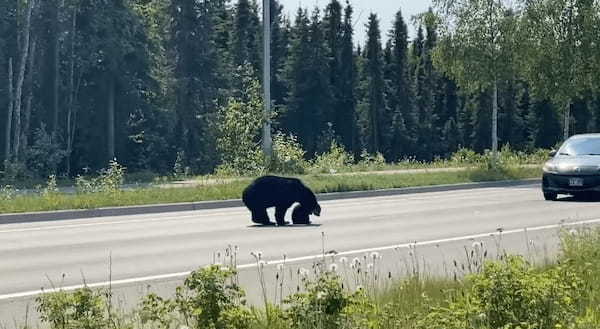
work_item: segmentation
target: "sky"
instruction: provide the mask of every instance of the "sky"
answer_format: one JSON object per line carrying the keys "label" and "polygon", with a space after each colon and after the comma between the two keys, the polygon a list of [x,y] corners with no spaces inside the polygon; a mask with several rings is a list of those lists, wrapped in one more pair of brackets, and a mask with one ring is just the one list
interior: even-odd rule
{"label": "sky", "polygon": [[[415,36],[415,28],[411,22],[411,17],[422,12],[426,11],[431,4],[431,0],[349,0],[354,8],[355,32],[355,43],[364,44],[366,39],[366,30],[365,25],[369,15],[372,12],[377,14],[380,20],[380,27],[382,31],[382,40],[387,40],[387,32],[391,28],[395,14],[400,8],[409,29],[409,34],[411,38]],[[329,0],[279,0],[284,7],[284,11],[293,19],[298,7],[308,8],[312,10],[316,6],[322,9],[329,3]],[[340,0],[341,4],[345,4],[345,0]]]}

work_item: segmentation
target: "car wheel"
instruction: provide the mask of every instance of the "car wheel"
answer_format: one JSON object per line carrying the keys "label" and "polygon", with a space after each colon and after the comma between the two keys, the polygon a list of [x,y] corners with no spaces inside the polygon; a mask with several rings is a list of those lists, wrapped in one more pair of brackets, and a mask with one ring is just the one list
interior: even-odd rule
{"label": "car wheel", "polygon": [[557,199],[557,193],[551,192],[543,192],[544,198],[545,200],[554,201]]}

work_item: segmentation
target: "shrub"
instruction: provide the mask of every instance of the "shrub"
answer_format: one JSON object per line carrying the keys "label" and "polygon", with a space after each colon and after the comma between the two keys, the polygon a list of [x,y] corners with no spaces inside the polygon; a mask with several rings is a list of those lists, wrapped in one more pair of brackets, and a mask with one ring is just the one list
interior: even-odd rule
{"label": "shrub", "polygon": [[307,162],[304,158],[306,152],[305,152],[295,136],[291,134],[287,135],[280,133],[274,135],[273,145],[274,157],[270,168],[272,172],[275,172],[287,174],[303,174],[308,166]]}
{"label": "shrub", "polygon": [[33,138],[34,142],[27,150],[25,154],[26,164],[27,168],[40,177],[47,177],[52,174],[56,174],[57,168],[66,156],[67,152],[61,148],[61,145],[47,133],[43,124],[42,126],[35,130]]}
{"label": "shrub", "polygon": [[314,282],[306,281],[306,292],[297,293],[288,297],[284,302],[290,306],[286,311],[286,316],[290,321],[293,328],[311,329],[316,328],[332,329],[340,326],[344,309],[352,303],[352,297],[343,290],[340,278],[330,273],[325,273],[317,278]]}
{"label": "shrub", "polygon": [[82,176],[76,176],[76,189],[78,193],[94,193],[98,192],[113,193],[120,191],[122,184],[123,185],[126,168],[119,164],[116,159],[109,161],[109,167],[99,170],[99,176],[88,179]]}
{"label": "shrub", "polygon": [[38,312],[42,321],[48,323],[52,329],[101,329],[108,328],[109,323],[106,303],[100,292],[86,287],[72,292],[61,291],[44,294],[36,298]]}
{"label": "shrub", "polygon": [[365,149],[361,153],[360,160],[357,165],[361,170],[380,170],[385,167],[386,161],[382,154],[378,152],[374,154],[369,154]]}
{"label": "shrub", "polygon": [[567,265],[553,268],[543,271],[538,271],[524,261],[521,257],[509,256],[503,261],[486,263],[483,272],[470,277],[471,287],[464,296],[460,295],[449,301],[446,307],[434,307],[429,315],[419,323],[421,328],[444,328],[448,329],[477,328],[520,328],[551,329],[564,327],[574,322],[576,315],[576,306],[581,295],[582,281]]}
{"label": "shrub", "polygon": [[3,185],[1,186],[0,187],[0,200],[5,201],[12,200],[15,196],[17,192],[17,190],[11,185]]}
{"label": "shrub", "polygon": [[340,145],[335,141],[333,141],[328,152],[319,155],[312,161],[311,168],[314,171],[321,173],[333,173],[351,166],[354,162],[354,157],[349,153]]}
{"label": "shrub", "polygon": [[177,287],[175,299],[164,299],[154,294],[147,295],[143,300],[140,315],[142,323],[165,329],[171,328],[180,319],[188,328],[239,329],[245,329],[249,328],[253,318],[251,313],[244,307],[242,302],[244,295],[243,290],[235,284],[233,278],[235,271],[228,268],[223,268],[215,265],[211,265],[197,271],[192,272],[185,280],[183,287]]}

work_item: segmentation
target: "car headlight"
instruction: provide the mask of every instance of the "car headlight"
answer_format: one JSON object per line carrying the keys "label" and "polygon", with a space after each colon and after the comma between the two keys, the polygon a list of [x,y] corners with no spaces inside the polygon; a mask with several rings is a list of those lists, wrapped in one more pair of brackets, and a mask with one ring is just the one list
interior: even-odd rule
{"label": "car headlight", "polygon": [[547,162],[543,167],[543,171],[547,173],[551,173],[555,174],[558,173],[558,166],[555,164],[551,162]]}

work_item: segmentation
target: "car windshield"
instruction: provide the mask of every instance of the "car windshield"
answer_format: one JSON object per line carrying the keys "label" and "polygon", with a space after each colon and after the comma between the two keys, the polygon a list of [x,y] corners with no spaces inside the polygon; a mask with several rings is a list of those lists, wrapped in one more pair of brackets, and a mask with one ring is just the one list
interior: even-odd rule
{"label": "car windshield", "polygon": [[582,137],[579,138],[568,140],[565,143],[559,150],[559,154],[564,155],[576,156],[579,155],[596,155],[600,156],[600,137]]}

